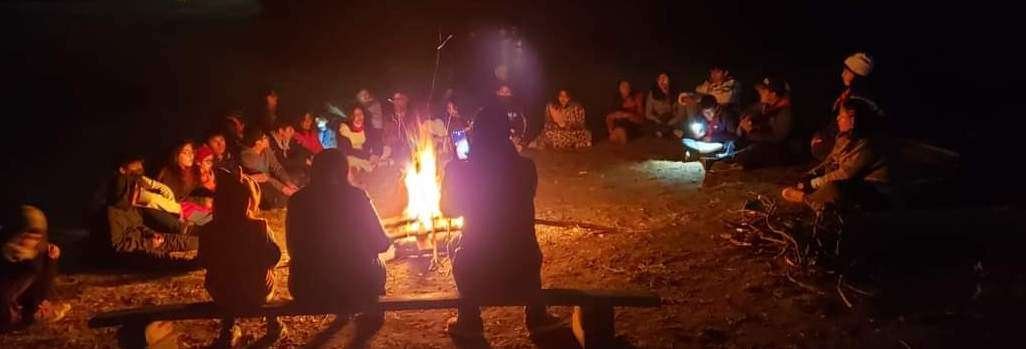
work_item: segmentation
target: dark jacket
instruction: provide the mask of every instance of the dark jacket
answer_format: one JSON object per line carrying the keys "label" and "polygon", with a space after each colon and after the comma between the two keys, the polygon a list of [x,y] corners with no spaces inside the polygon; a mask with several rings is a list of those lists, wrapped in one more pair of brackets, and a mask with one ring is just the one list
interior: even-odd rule
{"label": "dark jacket", "polygon": [[793,117],[790,100],[785,97],[772,106],[760,104],[750,116],[753,124],[753,129],[749,132],[745,132],[738,127],[738,134],[742,137],[753,142],[784,143],[791,135],[793,126]]}
{"label": "dark jacket", "polygon": [[514,153],[510,159],[497,159],[472,152],[469,161],[453,161],[447,166],[442,186],[441,207],[446,216],[464,218],[462,237],[454,258],[454,274],[459,292],[467,294],[488,294],[499,292],[540,289],[540,271],[542,256],[535,234],[534,217],[534,198],[537,187],[537,172],[533,162]]}
{"label": "dark jacket", "polygon": [[296,301],[336,305],[368,302],[384,292],[385,270],[377,256],[388,249],[390,241],[380,223],[376,210],[365,192],[351,185],[323,185],[316,182],[294,194],[289,200],[286,220],[287,246],[290,258],[290,289]]}

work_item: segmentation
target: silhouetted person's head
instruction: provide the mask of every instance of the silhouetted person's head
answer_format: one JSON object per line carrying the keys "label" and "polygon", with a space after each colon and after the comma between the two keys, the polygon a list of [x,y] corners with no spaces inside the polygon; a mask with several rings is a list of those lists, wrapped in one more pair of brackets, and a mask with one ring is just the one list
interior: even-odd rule
{"label": "silhouetted person's head", "polygon": [[118,157],[118,172],[125,175],[134,176],[141,176],[145,174],[144,163],[144,158],[137,154],[128,154]]}
{"label": "silhouetted person's head", "polygon": [[237,169],[235,172],[217,171],[216,175],[216,181],[218,184],[214,199],[214,209],[217,213],[214,218],[216,220],[232,222],[244,218],[254,218],[259,211],[259,205],[261,193],[258,184],[253,180],[247,176],[243,175],[241,169]]}
{"label": "silhouetted person's head", "polygon": [[349,166],[347,158],[344,152],[338,149],[327,149],[317,154],[314,158],[312,163],[311,178],[312,185],[317,186],[325,186],[349,184]]}
{"label": "silhouetted person's head", "polygon": [[516,154],[516,149],[510,138],[510,127],[505,108],[497,104],[493,104],[486,107],[478,114],[470,140],[471,147],[470,156],[471,159],[479,159],[493,157],[504,157]]}

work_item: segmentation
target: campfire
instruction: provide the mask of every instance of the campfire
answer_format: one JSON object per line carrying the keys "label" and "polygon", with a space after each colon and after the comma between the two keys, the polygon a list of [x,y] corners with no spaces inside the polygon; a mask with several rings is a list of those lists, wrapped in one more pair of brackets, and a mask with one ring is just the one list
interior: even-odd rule
{"label": "campfire", "polygon": [[403,173],[403,181],[407,194],[407,204],[401,217],[391,219],[385,223],[391,237],[399,247],[416,243],[416,250],[422,252],[430,251],[437,259],[438,253],[438,246],[452,239],[454,233],[458,233],[463,223],[462,217],[446,217],[442,215],[440,206],[442,173],[439,161],[439,153],[427,123],[418,126],[418,133],[410,138],[413,146],[410,162],[406,166]]}

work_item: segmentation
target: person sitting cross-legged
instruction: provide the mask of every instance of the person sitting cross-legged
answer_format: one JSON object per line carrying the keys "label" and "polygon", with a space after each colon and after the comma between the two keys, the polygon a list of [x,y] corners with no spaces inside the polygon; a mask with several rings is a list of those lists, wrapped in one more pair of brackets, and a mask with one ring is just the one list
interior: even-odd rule
{"label": "person sitting cross-legged", "polygon": [[724,158],[731,155],[734,140],[737,138],[735,133],[736,123],[735,116],[724,106],[718,103],[714,96],[706,95],[701,97],[699,104],[699,115],[695,115],[688,121],[688,132],[682,140],[689,158],[706,157],[714,159]]}
{"label": "person sitting cross-legged", "polygon": [[814,210],[821,211],[827,208],[846,209],[856,207],[864,209],[877,209],[892,206],[895,188],[891,168],[895,157],[889,156],[892,150],[879,127],[880,116],[874,113],[875,107],[868,101],[858,97],[854,97],[843,101],[837,116],[837,128],[839,132],[831,152],[821,164],[809,172],[809,177],[794,187],[785,188],[782,194],[785,199],[792,202],[805,203]]}
{"label": "person sitting cross-legged", "polygon": [[[199,259],[202,266],[206,268],[205,285],[207,291],[218,306],[233,311],[244,311],[258,308],[272,299],[274,282],[273,271],[281,256],[280,248],[271,239],[272,232],[265,220],[255,217],[259,212],[260,192],[259,185],[249,177],[238,172],[232,173],[218,171],[219,186],[215,196],[215,207],[217,214],[212,222],[199,229]],[[231,343],[234,347],[241,331],[235,325],[235,318],[227,318],[222,321],[220,344]],[[274,317],[267,317],[268,337],[277,339],[282,336],[284,328],[280,320]]]}
{"label": "person sitting cross-legged", "polygon": [[275,209],[285,207],[288,197],[295,193],[298,189],[285,169],[278,161],[270,148],[269,138],[257,129],[249,128],[245,130],[244,144],[245,148],[240,155],[241,165],[245,174],[249,175],[260,185],[262,193],[260,207],[264,209]]}

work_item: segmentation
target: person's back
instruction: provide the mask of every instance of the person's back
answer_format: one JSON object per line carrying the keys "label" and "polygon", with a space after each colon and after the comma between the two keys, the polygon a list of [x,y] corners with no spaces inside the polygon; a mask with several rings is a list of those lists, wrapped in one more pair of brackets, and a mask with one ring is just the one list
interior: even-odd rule
{"label": "person's back", "polygon": [[[390,242],[385,234],[373,205],[364,191],[349,184],[347,180],[348,166],[345,155],[339,150],[333,149],[318,154],[314,161],[314,177],[311,185],[297,192],[289,201],[286,221],[287,231],[287,242],[290,258],[290,289],[296,301],[327,306],[344,306],[349,304],[376,301],[376,297],[384,292],[385,271],[377,256],[388,248]],[[324,159],[336,162],[329,166]],[[326,175],[334,178],[325,179]]]}
{"label": "person's back", "polygon": [[281,257],[280,250],[272,241],[266,221],[253,219],[237,222],[230,226],[215,223],[201,227],[199,251],[203,265],[207,270],[205,285],[212,298],[220,305],[234,308],[258,305],[264,303],[273,287],[273,277],[272,270]]}
{"label": "person's back", "polygon": [[[272,299],[274,280],[272,270],[281,257],[281,250],[270,238],[270,231],[265,220],[253,218],[260,200],[257,183],[239,173],[227,174],[221,173],[218,177],[219,186],[215,202],[218,214],[212,223],[202,227],[200,233],[199,256],[202,266],[206,268],[205,288],[218,306],[235,311],[242,311],[258,307]],[[221,341],[232,342],[235,332],[234,319],[226,318],[222,326]],[[281,336],[282,324],[273,317],[268,317],[268,333],[273,336]]]}
{"label": "person's back", "polygon": [[519,155],[508,137],[508,128],[502,107],[491,106],[483,110],[477,121],[471,141],[471,151],[467,162],[457,161],[448,164],[442,187],[441,204],[442,212],[449,216],[463,216],[464,222],[461,239],[453,257],[453,276],[462,298],[457,317],[450,320],[446,330],[453,336],[478,338],[483,334],[483,325],[478,304],[495,297],[518,299],[528,302],[525,318],[530,332],[537,334],[562,325],[548,315],[540,299],[542,255],[535,236],[533,202],[537,186],[537,171],[532,161]]}
{"label": "person's back", "polygon": [[[453,162],[447,166],[442,205],[453,214],[464,217],[463,235],[461,241],[461,250],[457,258],[474,259],[486,259],[497,262],[501,261],[540,262],[540,253],[535,235],[533,201],[537,184],[537,176],[534,163],[529,159],[518,156],[509,161],[494,161],[487,159],[476,159],[466,162]],[[484,267],[516,266],[504,263],[485,263]]]}

